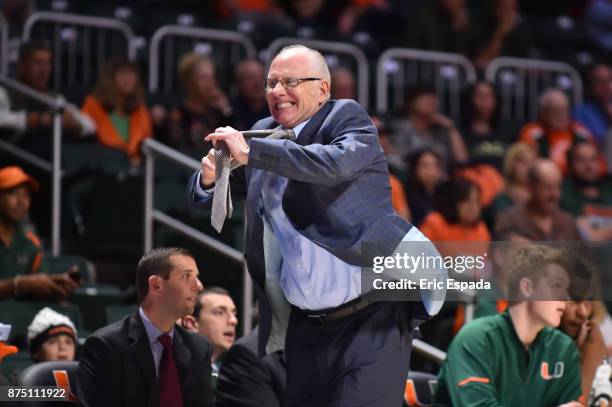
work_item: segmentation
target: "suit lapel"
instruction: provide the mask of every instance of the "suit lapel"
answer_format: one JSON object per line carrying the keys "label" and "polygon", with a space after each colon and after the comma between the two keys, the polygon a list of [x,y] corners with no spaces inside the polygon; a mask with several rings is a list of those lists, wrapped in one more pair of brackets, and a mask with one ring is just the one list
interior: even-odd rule
{"label": "suit lapel", "polygon": [[129,336],[132,341],[131,346],[134,354],[146,379],[148,387],[150,404],[152,406],[157,406],[159,402],[158,385],[154,360],[148,337],[145,330],[143,323],[138,313],[130,317],[129,326]]}
{"label": "suit lapel", "polygon": [[297,141],[298,145],[304,146],[312,144],[320,128],[330,111],[332,107],[332,103],[328,101],[320,108],[301,131]]}

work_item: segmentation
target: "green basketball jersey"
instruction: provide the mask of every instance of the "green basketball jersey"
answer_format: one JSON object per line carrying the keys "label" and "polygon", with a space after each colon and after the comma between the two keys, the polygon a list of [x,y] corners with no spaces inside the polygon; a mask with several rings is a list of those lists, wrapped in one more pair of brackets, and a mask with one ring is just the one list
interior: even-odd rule
{"label": "green basketball jersey", "polygon": [[497,315],[476,319],[462,329],[454,339],[449,348],[446,360],[440,372],[434,398],[433,406],[528,406],[539,407],[556,406],[574,400],[578,400],[581,395],[580,362],[578,350],[572,339],[556,329],[549,327],[542,329],[530,347],[526,348],[519,339],[508,311]]}

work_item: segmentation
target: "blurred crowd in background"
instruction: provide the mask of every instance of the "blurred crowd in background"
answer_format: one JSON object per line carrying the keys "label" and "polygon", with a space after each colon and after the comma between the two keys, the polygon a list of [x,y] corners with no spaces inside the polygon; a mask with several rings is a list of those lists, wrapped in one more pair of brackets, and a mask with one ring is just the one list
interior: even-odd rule
{"label": "blurred crowd in background", "polygon": [[[77,311],[77,319],[83,319],[79,337],[112,320],[112,306],[134,307],[134,262],[142,254],[143,163],[142,142],[150,137],[199,161],[212,146],[202,138],[221,125],[247,130],[258,120],[269,115],[264,93],[265,61],[262,54],[230,66],[218,66],[215,56],[195,51],[182,54],[175,67],[177,88],[172,95],[146,95],[147,59],[142,52],[132,61],[122,54],[110,57],[85,92],[53,87],[56,45],[40,37],[26,41],[18,38],[29,15],[42,10],[121,18],[146,39],[158,26],[188,19],[189,25],[234,30],[245,20],[251,23],[250,36],[260,52],[280,36],[339,41],[357,45],[372,59],[391,46],[465,55],[478,71],[478,81],[462,89],[461,117],[453,118],[444,110],[435,83],[423,81],[407,90],[402,109],[387,113],[369,109],[389,164],[392,201],[397,213],[417,226],[432,241],[567,241],[608,242],[612,237],[612,3],[606,0],[438,0],[361,0],[327,1],[320,0],[116,1],[103,2],[0,0],[0,8],[8,24],[13,52],[12,76],[20,83],[49,96],[64,95],[68,103],[62,115],[64,161],[62,218],[63,260],[43,254],[50,238],[50,174],[0,150],[0,298],[50,302]],[[551,87],[537,96],[537,115],[531,120],[513,121],[502,118],[500,90],[481,75],[489,63],[499,56],[545,59],[566,62],[580,71],[584,85],[584,101],[576,105],[564,89]],[[196,253],[204,285],[226,287],[206,293],[225,302],[223,327],[216,333],[202,332],[220,343],[217,356],[228,349],[236,335],[236,305],[240,308],[241,269],[171,231],[159,227],[155,233],[155,245],[186,246]],[[0,87],[0,139],[46,160],[51,160],[53,115],[47,107],[11,89]],[[612,356],[612,321],[604,303],[577,297],[568,309],[566,332],[578,340],[571,327],[589,323],[589,335],[580,336],[580,351]],[[184,191],[189,171],[160,162],[156,170],[156,207],[212,235],[208,217],[191,214],[184,202]],[[35,338],[51,326],[64,326],[66,357],[75,357],[76,324],[46,308],[36,315],[20,345],[36,362],[46,353],[44,343]],[[425,340],[444,350],[465,320],[465,306],[454,302],[422,329]],[[332,98],[358,98],[355,71],[337,65],[332,70]],[[242,243],[242,217],[241,210],[219,238],[240,250]],[[92,317],[88,288],[99,294],[98,313]],[[417,357],[412,363],[421,370],[437,372],[435,365]],[[186,324],[195,328],[200,310]],[[492,313],[506,308],[500,304]]]}

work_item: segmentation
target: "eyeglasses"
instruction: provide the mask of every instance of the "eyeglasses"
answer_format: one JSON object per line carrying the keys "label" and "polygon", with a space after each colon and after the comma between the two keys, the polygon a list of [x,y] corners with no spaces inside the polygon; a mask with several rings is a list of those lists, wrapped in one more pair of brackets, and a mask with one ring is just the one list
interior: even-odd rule
{"label": "eyeglasses", "polygon": [[287,77],[279,79],[267,79],[263,81],[263,85],[266,91],[270,91],[275,88],[279,81],[285,89],[297,87],[300,83],[307,81],[321,80],[322,78],[309,77],[305,78]]}

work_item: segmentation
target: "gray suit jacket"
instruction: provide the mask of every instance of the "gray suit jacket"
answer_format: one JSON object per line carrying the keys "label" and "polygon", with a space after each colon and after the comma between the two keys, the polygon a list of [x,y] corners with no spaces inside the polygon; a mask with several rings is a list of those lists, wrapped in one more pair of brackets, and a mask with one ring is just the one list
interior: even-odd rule
{"label": "gray suit jacket", "polygon": [[[372,266],[372,256],[390,255],[412,226],[395,213],[391,203],[388,165],[379,142],[376,129],[366,111],[354,100],[330,100],[319,109],[300,133],[297,141],[256,139],[250,140],[249,165],[231,173],[232,197],[247,195],[247,227],[245,257],[260,300],[259,349],[262,355],[270,332],[271,321],[270,308],[264,294],[265,278],[261,192],[266,172],[270,171],[289,179],[282,200],[283,209],[295,228],[304,236],[343,261],[353,265]],[[211,208],[212,194],[201,196],[195,190],[197,179],[197,173],[192,176],[188,186],[188,201],[197,206]],[[428,315],[421,303],[411,303],[414,318],[427,319]],[[270,129],[279,125],[270,117],[256,123],[252,129]],[[376,250],[362,251],[364,242],[375,246]]]}

